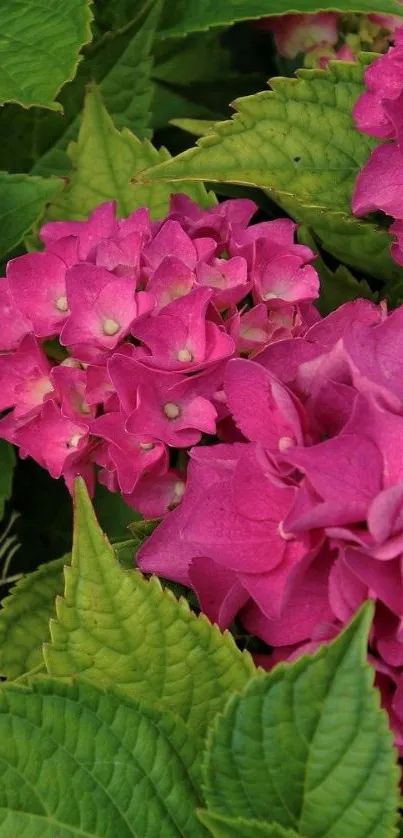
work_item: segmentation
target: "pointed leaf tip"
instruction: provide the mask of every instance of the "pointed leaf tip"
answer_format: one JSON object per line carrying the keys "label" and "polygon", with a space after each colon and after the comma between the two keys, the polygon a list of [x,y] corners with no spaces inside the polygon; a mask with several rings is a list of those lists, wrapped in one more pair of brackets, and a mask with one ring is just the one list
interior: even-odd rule
{"label": "pointed leaf tip", "polygon": [[367,660],[367,641],[375,604],[367,601],[342,634],[312,656],[302,657],[290,664],[282,664],[263,677],[252,679],[242,694],[231,699],[222,715],[218,716],[209,736],[205,762],[205,794],[208,807],[221,816],[277,823],[302,835],[325,835],[329,838],[381,838],[393,834],[399,800],[398,786],[399,776],[396,755],[386,713],[380,709],[380,697],[373,685],[374,670]]}

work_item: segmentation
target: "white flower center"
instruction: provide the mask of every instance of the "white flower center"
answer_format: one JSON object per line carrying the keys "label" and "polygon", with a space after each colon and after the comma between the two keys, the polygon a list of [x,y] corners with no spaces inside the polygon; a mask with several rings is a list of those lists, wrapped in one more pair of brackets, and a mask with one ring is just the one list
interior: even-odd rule
{"label": "white flower center", "polygon": [[119,331],[121,327],[118,322],[111,318],[106,318],[103,322],[103,331],[105,335],[110,336],[114,336]]}
{"label": "white flower center", "polygon": [[171,420],[177,419],[180,415],[181,411],[179,406],[175,403],[169,402],[164,405],[163,410],[167,418]]}
{"label": "white flower center", "polygon": [[57,299],[55,303],[56,307],[60,312],[64,312],[68,311],[68,301],[66,296],[64,295],[63,295],[58,298]]}
{"label": "white flower center", "polygon": [[284,436],[279,439],[278,446],[280,452],[284,452],[289,448],[295,445],[295,441],[290,437]]}
{"label": "white flower center", "polygon": [[76,433],[67,443],[67,447],[70,448],[77,448],[78,445],[81,439],[82,434]]}
{"label": "white flower center", "polygon": [[61,362],[60,366],[62,366],[70,368],[77,368],[75,369],[81,368],[81,363],[77,360],[71,357],[68,357]]}
{"label": "white flower center", "polygon": [[175,501],[173,502],[179,502],[183,496],[185,492],[185,483],[182,481],[177,481],[174,485],[174,491]]}
{"label": "white flower center", "polygon": [[189,362],[193,361],[193,355],[189,349],[185,348],[180,350],[179,350],[177,354],[177,360],[181,362]]}
{"label": "white flower center", "polygon": [[146,443],[140,443],[140,448],[144,451],[149,451],[153,449],[154,447],[154,443],[150,442]]}

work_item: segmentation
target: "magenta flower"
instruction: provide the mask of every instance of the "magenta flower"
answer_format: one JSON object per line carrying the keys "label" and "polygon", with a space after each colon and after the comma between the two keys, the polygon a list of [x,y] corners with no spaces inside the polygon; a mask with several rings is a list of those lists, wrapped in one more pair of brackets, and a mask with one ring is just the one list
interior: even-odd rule
{"label": "magenta flower", "polygon": [[21,339],[32,331],[32,324],[30,320],[23,316],[15,304],[11,292],[8,280],[4,278],[0,280],[0,313],[2,325],[2,336],[1,341],[3,351],[7,351],[17,349]]}
{"label": "magenta flower", "polygon": [[208,378],[198,375],[187,379],[178,374],[156,370],[150,370],[138,361],[116,354],[109,363],[108,369],[124,410],[128,415],[126,427],[130,433],[141,434],[145,428],[152,437],[161,440],[170,446],[185,447],[195,444],[200,440],[202,433],[215,434],[217,412],[212,403],[202,393],[212,394],[214,385],[207,386]]}
{"label": "magenta flower", "polygon": [[145,292],[135,293],[132,280],[128,277],[111,277],[109,271],[87,264],[83,264],[69,269],[67,276],[67,296],[70,314],[60,336],[61,343],[66,346],[89,344],[102,349],[113,349],[127,335],[134,320],[148,313],[153,307],[153,298]]}
{"label": "magenta flower", "polygon": [[163,474],[167,471],[168,465],[167,451],[164,444],[154,439],[147,433],[137,436],[130,433],[126,430],[126,422],[127,418],[122,412],[108,412],[94,420],[91,424],[91,433],[108,441],[107,451],[116,473],[117,479],[122,493],[127,494],[132,493],[137,483],[145,473],[152,472],[153,476]]}
{"label": "magenta flower", "polygon": [[59,333],[69,313],[69,305],[66,293],[66,264],[59,257],[47,252],[28,253],[9,262],[7,268],[7,276],[11,295],[18,310],[26,319],[31,321],[33,332],[39,337],[51,337]]}
{"label": "magenta flower", "polygon": [[163,309],[159,316],[135,322],[131,330],[133,334],[149,351],[140,358],[144,364],[155,369],[193,372],[230,357],[234,351],[233,341],[223,328],[206,319],[208,307],[213,295],[209,289],[196,288],[188,294],[175,300]]}
{"label": "magenta flower", "polygon": [[319,44],[336,44],[338,40],[338,15],[332,12],[321,12],[316,14],[292,14],[263,18],[254,24],[274,34],[279,54],[287,58],[295,58],[298,54],[307,52]]}
{"label": "magenta flower", "polygon": [[16,432],[16,442],[25,453],[35,459],[48,470],[52,477],[57,478],[81,456],[88,443],[89,424],[70,419],[63,415],[60,409],[53,400],[45,402],[40,413],[28,422]]}

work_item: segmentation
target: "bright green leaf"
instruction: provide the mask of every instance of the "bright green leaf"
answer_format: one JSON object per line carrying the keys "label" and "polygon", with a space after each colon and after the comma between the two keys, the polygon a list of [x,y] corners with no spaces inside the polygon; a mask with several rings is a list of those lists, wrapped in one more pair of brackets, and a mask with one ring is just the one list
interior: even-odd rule
{"label": "bright green leaf", "polygon": [[256,671],[249,655],[240,653],[229,633],[223,635],[203,617],[195,617],[185,600],[177,601],[169,591],[163,591],[156,577],[148,581],[136,571],[125,571],[118,565],[111,547],[99,527],[83,484],[77,482],[72,566],[66,569],[65,597],[57,602],[57,620],[51,623],[52,643],[45,648],[45,657],[50,675],[63,678],[80,675],[106,688],[115,689],[119,695],[148,700],[151,696],[181,716],[202,734],[212,716],[222,707],[231,693],[242,688]]}
{"label": "bright green leaf", "polygon": [[285,829],[278,824],[272,824],[254,820],[236,819],[228,818],[206,810],[199,810],[198,815],[203,824],[207,827],[214,838],[298,838],[297,833],[292,830]]}
{"label": "bright green leaf", "polygon": [[403,16],[403,12],[398,0],[293,0],[287,3],[282,0],[218,0],[166,0],[161,25],[160,38],[176,37],[218,26],[228,26],[237,21],[256,19],[266,16],[288,14],[292,12],[307,13],[322,11],[358,12],[367,13],[375,12]]}
{"label": "bright green leaf", "polygon": [[14,449],[12,445],[3,440],[0,440],[0,521],[3,517],[4,513],[5,502],[10,498],[12,489],[13,476],[16,460]]}
{"label": "bright green leaf", "polygon": [[[41,175],[57,174],[68,175],[71,169],[71,162],[66,152],[69,143],[76,140],[79,132],[86,85],[94,80],[98,85],[107,109],[116,126],[129,128],[140,140],[150,136],[150,113],[154,91],[150,76],[153,63],[152,57],[155,31],[160,12],[160,2],[154,2],[145,18],[139,21],[138,16],[128,32],[105,38],[105,42],[97,47],[85,60],[75,81],[62,91],[61,100],[65,113],[65,128],[58,118],[51,114],[52,123],[43,117],[38,126],[33,126],[34,146],[38,144],[38,130],[42,129],[39,156],[32,169],[33,173]],[[48,132],[51,141],[44,146]]]}
{"label": "bright green leaf", "polygon": [[227,182],[259,187],[295,196],[303,203],[331,209],[335,211],[349,211],[352,191],[357,173],[367,160],[374,141],[356,130],[352,118],[352,106],[362,91],[362,66],[343,62],[331,62],[328,70],[299,70],[297,78],[279,78],[271,80],[273,90],[236,100],[237,112],[232,120],[216,124],[214,133],[209,133],[198,141],[197,146],[143,174],[142,179],[152,183],[163,180],[174,182],[179,179]]}
{"label": "bright green leaf", "polygon": [[393,833],[399,799],[398,788],[399,773],[386,713],[380,710],[380,696],[373,686],[374,671],[367,661],[368,634],[373,614],[373,605],[368,603],[342,634],[331,644],[323,647],[313,658],[303,657],[290,665],[279,665],[269,675],[252,680],[241,696],[234,696],[210,733],[205,766],[205,789],[207,806],[221,815],[279,823],[309,838],[384,838]]}
{"label": "bright green leaf", "polygon": [[[75,171],[67,188],[52,205],[49,212],[49,218],[66,219],[85,219],[91,210],[104,201],[117,200],[120,213],[126,215],[141,206],[148,206],[154,218],[165,214],[172,189],[166,185],[148,186],[141,184],[134,185],[130,182],[136,173],[158,161],[168,159],[169,155],[165,149],[157,151],[148,140],[141,142],[127,128],[120,131],[116,129],[103,104],[98,89],[94,86],[87,96],[78,142],[70,145],[69,150]],[[205,191],[204,187],[182,184],[180,188],[200,203],[211,204],[211,199]]]}
{"label": "bright green leaf", "polygon": [[44,565],[21,579],[11,590],[11,594],[2,601],[2,608],[0,612],[0,673],[10,679],[14,679],[33,669],[43,662],[42,643],[49,638],[49,620],[55,612],[55,597],[63,592],[64,585],[63,574],[63,566],[69,557],[63,557]]}
{"label": "bright green leaf", "polygon": [[79,51],[91,38],[90,22],[92,17],[88,0],[49,0],[42,4],[34,0],[0,0],[0,103],[11,101],[27,107],[40,106],[61,111],[61,105],[54,100],[63,84],[74,78],[79,60]]}
{"label": "bright green leaf", "polygon": [[46,204],[62,189],[62,183],[59,179],[53,178],[47,179],[20,174],[11,175],[5,172],[0,172],[0,258],[3,258],[21,242],[30,228],[40,220],[44,213]]}
{"label": "bright green leaf", "polygon": [[198,751],[182,721],[169,712],[159,713],[148,704],[126,703],[87,684],[66,685],[52,680],[35,680],[29,690],[11,684],[0,690],[0,838],[123,838],[207,838],[207,831],[196,818],[195,809],[202,802],[196,786]]}
{"label": "bright green leaf", "polygon": [[196,119],[185,118],[181,119],[172,119],[171,124],[195,136],[199,137],[204,136],[214,129],[215,123],[210,120]]}

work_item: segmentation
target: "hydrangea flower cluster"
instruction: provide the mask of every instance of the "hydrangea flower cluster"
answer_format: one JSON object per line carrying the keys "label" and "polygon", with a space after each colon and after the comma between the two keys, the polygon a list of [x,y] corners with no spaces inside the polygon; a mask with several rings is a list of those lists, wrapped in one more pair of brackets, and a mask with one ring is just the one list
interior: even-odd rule
{"label": "hydrangea flower cluster", "polygon": [[401,360],[403,349],[403,306],[388,315],[384,304],[378,305],[358,299],[313,324],[305,334],[273,343],[252,357],[227,360],[223,390],[234,430],[233,441],[191,450],[187,487],[181,505],[171,512],[139,551],[140,569],[183,583],[195,590],[203,611],[224,629],[238,616],[246,630],[275,649],[265,664],[302,654],[335,635],[367,598],[375,599],[376,607],[370,650],[385,705],[389,711],[398,746],[403,754],[403,383]]}
{"label": "hydrangea flower cluster", "polygon": [[312,250],[293,241],[296,227],[288,218],[248,226],[257,206],[250,200],[229,200],[204,211],[184,195],[175,195],[166,219],[153,223],[146,208],[118,221],[114,203],[100,205],[87,221],[45,223],[40,234],[46,249],[11,260],[0,286],[0,308],[2,321],[0,367],[0,436],[18,445],[22,456],[31,456],[55,478],[63,476],[70,488],[75,475],[82,474],[92,492],[97,479],[147,517],[160,516],[181,500],[185,486],[188,447],[217,436],[226,439],[229,412],[222,387],[228,359],[251,354],[280,338],[303,334],[318,316],[312,304],[320,289],[317,273],[311,265]]}
{"label": "hydrangea flower cluster", "polygon": [[354,110],[354,117],[358,129],[372,137],[389,142],[377,146],[373,151],[368,162],[358,176],[352,206],[355,214],[361,216],[379,209],[395,219],[389,230],[397,238],[392,247],[392,256],[397,263],[403,265],[403,202],[402,195],[403,173],[403,29],[397,33],[395,46],[369,66],[365,73],[366,91],[359,99]]}
{"label": "hydrangea flower cluster", "polygon": [[362,49],[383,52],[394,39],[397,31],[402,26],[403,20],[400,16],[375,14],[363,15],[342,15],[335,12],[321,12],[314,14],[292,14],[267,17],[253,23],[255,27],[272,33],[280,56],[290,59],[294,59],[301,54],[305,56],[305,66],[315,66],[326,67],[329,60],[355,61],[357,55]]}

